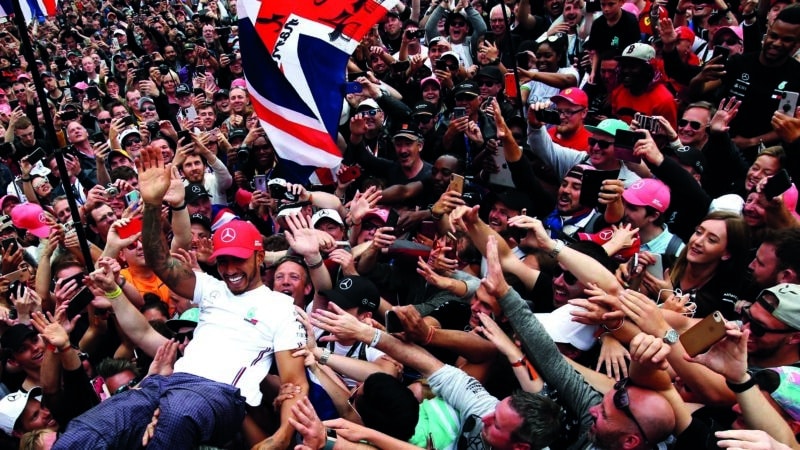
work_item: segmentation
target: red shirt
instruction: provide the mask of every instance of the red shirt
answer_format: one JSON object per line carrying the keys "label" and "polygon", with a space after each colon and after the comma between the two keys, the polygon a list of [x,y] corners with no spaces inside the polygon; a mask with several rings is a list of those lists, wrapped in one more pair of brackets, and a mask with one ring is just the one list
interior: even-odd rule
{"label": "red shirt", "polygon": [[618,86],[612,93],[610,97],[610,101],[612,108],[612,113],[621,120],[630,123],[635,113],[638,112],[645,115],[652,116],[658,115],[666,118],[674,129],[677,129],[677,105],[672,93],[665,87],[663,83],[659,83],[655,87],[639,96],[632,95],[629,90],[622,86]]}
{"label": "red shirt", "polygon": [[592,135],[582,124],[579,129],[569,138],[563,138],[560,134],[556,132],[556,127],[555,126],[548,129],[548,132],[553,142],[565,147],[587,152],[589,151],[588,138]]}

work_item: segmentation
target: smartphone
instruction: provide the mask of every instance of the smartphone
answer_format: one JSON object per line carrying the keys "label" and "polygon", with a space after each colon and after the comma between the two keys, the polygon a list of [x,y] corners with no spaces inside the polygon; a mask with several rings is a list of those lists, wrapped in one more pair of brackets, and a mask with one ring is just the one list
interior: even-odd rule
{"label": "smartphone", "polygon": [[646,266],[646,271],[655,277],[660,280],[664,280],[664,274],[663,261],[662,254],[652,254],[655,258],[655,263]]}
{"label": "smartphone", "polygon": [[508,72],[504,74],[504,83],[505,93],[507,98],[516,98],[518,95],[518,86],[516,78],[513,72]]}
{"label": "smartphone", "polygon": [[628,283],[628,288],[635,291],[638,291],[641,285],[644,273],[644,271],[639,271],[639,265],[638,254],[634,254],[628,261],[628,272],[629,276]]}
{"label": "smartphone", "polygon": [[466,108],[462,107],[454,107],[453,110],[453,119],[457,119],[466,116]]}
{"label": "smartphone", "polygon": [[534,112],[536,119],[543,123],[557,125],[561,123],[560,115],[557,111],[550,109],[541,109]]}
{"label": "smartphone", "polygon": [[516,54],[516,62],[518,67],[523,68],[527,70],[529,65],[530,57],[528,53],[526,52],[520,52]]}
{"label": "smartphone", "polygon": [[89,86],[86,91],[87,97],[88,99],[92,100],[96,100],[100,99],[100,92],[97,86]]}
{"label": "smartphone", "polygon": [[16,238],[12,237],[10,237],[2,240],[0,243],[4,252],[8,251],[12,246],[18,246]]}
{"label": "smartphone", "polygon": [[267,180],[266,175],[261,174],[263,175],[256,175],[254,178],[254,186],[257,191],[266,192],[267,192]]}
{"label": "smartphone", "polygon": [[197,119],[198,115],[196,110],[194,106],[189,106],[186,111],[186,118],[189,120],[193,120]]}
{"label": "smartphone", "polygon": [[32,153],[27,156],[27,161],[32,165],[33,165],[45,158],[45,152],[41,147],[37,147]]}
{"label": "smartphone", "polygon": [[347,82],[344,86],[344,94],[353,94],[360,93],[364,90],[361,84],[357,82]]}
{"label": "smartphone", "polygon": [[646,138],[646,134],[642,132],[638,132],[625,130],[617,130],[614,142],[614,154],[616,158],[622,161],[627,161],[637,163],[641,163],[641,157],[634,155],[634,146],[638,140]]}
{"label": "smartphone", "polygon": [[686,351],[689,355],[693,357],[708,350],[714,344],[726,336],[725,321],[722,315],[718,310],[710,314],[680,336],[680,340]]}
{"label": "smartphone", "polygon": [[354,166],[349,166],[340,174],[339,179],[342,183],[346,183],[355,180],[361,176],[361,171],[360,166],[356,165],[352,165]]}
{"label": "smartphone", "polygon": [[457,249],[457,245],[458,245],[456,236],[452,233],[448,231],[445,236],[446,242],[446,247],[449,247],[451,249],[444,253],[445,258],[456,260],[458,257]]}
{"label": "smartphone", "polygon": [[456,174],[452,174],[450,183],[447,190],[450,191],[456,191],[460,193],[463,193],[464,184],[465,180],[463,176]]}
{"label": "smartphone", "polygon": [[583,176],[579,201],[583,205],[587,207],[596,207],[598,204],[598,195],[601,189],[603,181],[607,179],[615,179],[618,174],[614,171],[586,170]]}
{"label": "smartphone", "polygon": [[78,118],[78,114],[77,111],[71,110],[66,110],[68,111],[63,111],[60,115],[61,120],[64,121],[69,121],[74,120]]}
{"label": "smartphone", "polygon": [[194,77],[201,76],[201,75],[204,76],[206,72],[206,69],[204,65],[197,65],[195,68]]}
{"label": "smartphone", "polygon": [[70,320],[83,311],[91,302],[94,298],[94,294],[92,294],[88,287],[84,286],[78,292],[71,300],[67,308],[67,316]]}
{"label": "smartphone", "polygon": [[133,117],[129,115],[125,116],[124,115],[121,119],[121,125],[124,127],[130,126],[134,124]]}
{"label": "smartphone", "polygon": [[347,81],[350,82],[355,82],[358,78],[363,76],[363,77],[367,76],[367,73],[362,71],[363,72],[352,72],[348,73],[347,77]]}
{"label": "smartphone", "polygon": [[136,203],[139,199],[140,198],[140,194],[138,190],[134,190],[124,195],[124,200],[126,207]]}
{"label": "smartphone", "polygon": [[106,140],[105,135],[101,132],[96,132],[98,133],[93,133],[89,138],[90,141],[94,143],[103,142]]}
{"label": "smartphone", "polygon": [[790,116],[793,117],[797,107],[798,101],[798,93],[790,91],[780,91],[779,95],[780,101],[777,111]]}
{"label": "smartphone", "polygon": [[421,222],[419,230],[419,234],[431,240],[435,239],[438,232],[437,226],[435,222],[430,220],[426,220]]}
{"label": "smartphone", "polygon": [[787,191],[792,185],[790,177],[786,169],[783,169],[771,177],[770,176],[761,191],[768,200],[771,200]]}
{"label": "smartphone", "polygon": [[446,71],[448,70],[448,66],[446,61],[442,59],[437,59],[434,64],[434,66],[435,70]]}
{"label": "smartphone", "polygon": [[177,132],[178,139],[179,143],[182,139],[183,144],[192,143],[191,132],[188,130],[182,130]]}
{"label": "smartphone", "polygon": [[11,283],[19,281],[26,282],[30,279],[30,270],[26,269],[22,269],[3,275],[3,277],[11,282]]}
{"label": "smartphone", "polygon": [[726,47],[722,46],[714,46],[713,53],[713,57],[716,57],[720,56],[722,57],[720,61],[719,62],[720,64],[724,64],[726,62],[730,55],[730,51],[731,50]]}
{"label": "smartphone", "polygon": [[392,65],[392,70],[396,73],[400,73],[405,71],[409,69],[410,65],[410,61],[406,60],[404,61],[399,61],[393,64]]}
{"label": "smartphone", "polygon": [[134,235],[142,231],[143,226],[142,217],[134,217],[124,226],[117,229],[120,238],[124,239]]}
{"label": "smartphone", "polygon": [[404,331],[402,323],[396,313],[392,310],[387,310],[385,314],[385,320],[386,332],[391,333],[398,333]]}

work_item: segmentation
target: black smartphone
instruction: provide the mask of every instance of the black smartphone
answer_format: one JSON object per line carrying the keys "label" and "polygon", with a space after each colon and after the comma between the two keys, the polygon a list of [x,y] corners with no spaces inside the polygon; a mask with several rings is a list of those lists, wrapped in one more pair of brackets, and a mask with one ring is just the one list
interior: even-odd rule
{"label": "black smartphone", "polygon": [[720,56],[722,57],[720,62],[718,63],[724,64],[730,56],[730,51],[731,50],[726,47],[722,46],[715,46],[713,50],[713,57],[717,57]]}
{"label": "black smartphone", "polygon": [[362,71],[363,72],[352,72],[348,73],[347,78],[348,82],[355,82],[358,78],[363,76],[367,76],[367,73]]}
{"label": "black smartphone", "polygon": [[448,66],[446,61],[442,59],[437,59],[435,62],[435,67],[434,65],[435,70],[447,71],[448,70]]}
{"label": "black smartphone", "polygon": [[616,171],[585,170],[583,176],[579,201],[579,203],[587,207],[594,207],[598,205],[598,194],[600,193],[603,181],[607,179],[615,179],[617,175]]}
{"label": "black smartphone", "polygon": [[521,52],[516,54],[516,60],[517,66],[526,69],[528,69],[530,59],[530,55],[526,52]]}
{"label": "black smartphone", "polygon": [[125,116],[124,115],[121,119],[121,125],[124,127],[130,126],[134,124],[133,117],[129,115]]}
{"label": "black smartphone", "polygon": [[535,115],[536,119],[543,123],[556,125],[561,123],[560,115],[557,111],[550,109],[535,110]]}
{"label": "black smartphone", "polygon": [[197,77],[202,75],[203,76],[205,75],[206,71],[206,69],[204,65],[197,65],[195,68],[194,76]]}
{"label": "black smartphone", "polygon": [[96,100],[100,99],[100,92],[97,86],[89,86],[86,91],[87,95],[87,98],[91,100]]}
{"label": "black smartphone", "polygon": [[399,61],[393,64],[392,63],[392,67],[393,71],[397,73],[407,71],[410,66],[410,61],[406,60],[407,61]]}
{"label": "black smartphone", "polygon": [[94,294],[92,294],[88,287],[84,286],[78,292],[71,300],[67,308],[67,316],[70,320],[83,311],[91,302],[94,298]]}
{"label": "black smartphone", "polygon": [[637,163],[641,163],[641,157],[634,155],[634,147],[637,141],[646,138],[646,134],[642,132],[638,132],[626,130],[617,130],[615,135],[614,146],[614,154],[617,159]]}
{"label": "black smartphone", "polygon": [[71,110],[66,110],[68,111],[63,111],[60,115],[61,120],[63,121],[67,121],[74,120],[78,118],[78,114],[77,111]]}
{"label": "black smartphone", "polygon": [[385,321],[386,331],[389,333],[398,333],[404,331],[402,323],[396,313],[392,310],[387,310],[385,314]]}
{"label": "black smartphone", "polygon": [[9,250],[12,246],[14,246],[18,245],[16,239],[17,238],[11,237],[2,240],[0,243],[4,252]]}
{"label": "black smartphone", "polygon": [[457,119],[466,116],[466,108],[462,107],[454,107],[453,110],[453,119]]}
{"label": "black smartphone", "polygon": [[34,165],[38,162],[42,160],[46,156],[45,152],[41,147],[37,147],[34,151],[27,156],[27,161],[32,165]]}
{"label": "black smartphone", "polygon": [[791,179],[786,169],[783,169],[771,177],[769,177],[762,190],[762,192],[767,199],[771,200],[785,192],[791,187]]}
{"label": "black smartphone", "polygon": [[102,132],[99,132],[92,134],[89,139],[92,142],[96,143],[100,142],[104,142],[106,140],[105,136]]}
{"label": "black smartphone", "polygon": [[182,130],[177,133],[179,143],[183,138],[183,144],[191,143],[192,141],[191,134],[190,130]]}

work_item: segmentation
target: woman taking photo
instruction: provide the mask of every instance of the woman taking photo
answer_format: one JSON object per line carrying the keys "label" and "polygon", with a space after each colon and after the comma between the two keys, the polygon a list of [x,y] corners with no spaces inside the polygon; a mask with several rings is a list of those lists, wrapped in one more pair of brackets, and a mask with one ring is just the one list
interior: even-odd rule
{"label": "woman taking photo", "polygon": [[563,89],[577,86],[579,75],[576,69],[569,65],[567,59],[567,46],[568,40],[566,35],[558,32],[539,44],[535,51],[536,59],[536,69],[527,70],[518,68],[519,74],[531,80],[521,86],[521,94],[523,102],[529,105],[534,103],[546,101]]}

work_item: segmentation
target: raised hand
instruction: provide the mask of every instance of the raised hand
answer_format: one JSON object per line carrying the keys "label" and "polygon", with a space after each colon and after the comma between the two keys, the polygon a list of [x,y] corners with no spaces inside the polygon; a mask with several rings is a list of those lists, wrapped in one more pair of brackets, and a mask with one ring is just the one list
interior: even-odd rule
{"label": "raised hand", "polygon": [[729,124],[737,114],[741,102],[735,97],[731,97],[727,99],[723,98],[720,102],[719,107],[717,111],[710,121],[710,128],[712,132],[721,133],[726,133],[729,129]]}
{"label": "raised hand", "polygon": [[165,165],[163,157],[160,150],[152,146],[147,146],[142,150],[140,158],[136,160],[136,165],[138,170],[140,191],[141,197],[144,203],[160,207],[166,193],[170,187],[172,170],[170,164]]}
{"label": "raised hand", "polygon": [[502,268],[499,258],[497,246],[497,239],[495,235],[490,235],[487,241],[485,256],[487,261],[487,271],[486,275],[481,281],[481,285],[483,285],[487,292],[497,298],[501,298],[507,293],[510,288],[503,275]]}

